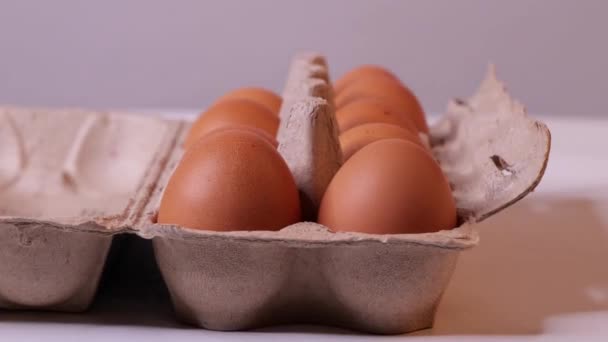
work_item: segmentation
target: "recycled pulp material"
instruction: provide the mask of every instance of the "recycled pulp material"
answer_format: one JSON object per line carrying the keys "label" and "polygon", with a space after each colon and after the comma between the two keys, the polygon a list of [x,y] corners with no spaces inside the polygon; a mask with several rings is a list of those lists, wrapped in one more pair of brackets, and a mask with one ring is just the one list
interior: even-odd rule
{"label": "recycled pulp material", "polygon": [[[208,329],[235,330],[285,323],[319,323],[384,334],[402,333],[432,326],[436,306],[451,276],[459,251],[474,246],[478,238],[473,225],[515,202],[534,189],[542,177],[548,158],[551,134],[544,124],[528,118],[522,106],[511,99],[491,69],[477,93],[470,100],[453,100],[441,121],[431,129],[430,140],[434,153],[452,185],[462,225],[452,230],[423,234],[376,235],[331,232],[317,223],[303,222],[275,231],[212,232],[154,223],[163,188],[182,154],[181,147],[189,123],[116,113],[108,113],[10,108],[0,108],[0,308],[82,311],[91,303],[114,235],[129,233],[153,240],[157,261],[180,319]],[[307,219],[314,218],[322,193],[341,163],[331,90],[325,58],[317,54],[298,55],[292,64],[285,89],[278,140],[280,153],[284,156],[301,191],[303,210]]]}

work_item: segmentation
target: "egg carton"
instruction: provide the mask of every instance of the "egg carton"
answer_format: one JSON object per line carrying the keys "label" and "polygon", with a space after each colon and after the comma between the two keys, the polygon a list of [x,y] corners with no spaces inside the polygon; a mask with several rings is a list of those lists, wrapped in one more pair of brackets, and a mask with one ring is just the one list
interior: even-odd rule
{"label": "egg carton", "polygon": [[[440,121],[431,129],[428,141],[451,185],[458,209],[459,226],[455,229],[423,234],[378,235],[357,233],[334,233],[314,222],[301,222],[276,231],[213,232],[154,223],[163,189],[183,153],[181,145],[191,123],[123,113],[27,109],[10,107],[0,108],[0,308],[78,312],[87,309],[93,300],[112,241],[118,234],[134,234],[153,241],[155,256],[180,320],[212,330],[239,330],[286,323],[316,323],[381,334],[404,333],[432,326],[435,310],[453,272],[459,252],[477,245],[476,224],[520,199],[535,188],[544,173],[550,149],[550,132],[544,124],[528,118],[523,107],[510,97],[491,69],[476,94],[467,100],[452,100]],[[312,221],[327,185],[342,163],[327,63],[321,54],[303,54],[295,57],[287,77],[278,136],[279,150],[289,166],[300,190],[305,220]]]}

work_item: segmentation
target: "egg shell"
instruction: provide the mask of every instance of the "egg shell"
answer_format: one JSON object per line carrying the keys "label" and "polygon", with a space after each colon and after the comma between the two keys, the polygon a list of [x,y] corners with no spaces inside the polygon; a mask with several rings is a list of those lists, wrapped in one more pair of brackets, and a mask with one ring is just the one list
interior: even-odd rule
{"label": "egg shell", "polygon": [[246,87],[233,90],[225,94],[215,101],[215,104],[220,103],[227,100],[238,99],[244,99],[253,101],[266,107],[273,113],[278,114],[282,101],[281,97],[273,92],[269,90],[263,88],[255,87]]}
{"label": "egg shell", "polygon": [[276,230],[300,221],[300,207],[298,189],[287,165],[276,149],[258,134],[242,130],[235,129],[212,133],[194,143],[186,152],[170,179],[164,191],[158,215],[158,222],[165,224],[176,224],[183,227],[221,231],[252,230]]}
{"label": "egg shell", "polygon": [[200,138],[218,129],[229,127],[242,126],[247,126],[265,131],[270,136],[275,137],[277,132],[280,121],[278,117],[271,112],[265,107],[257,103],[250,100],[240,99],[231,99],[217,103],[201,114],[191,127],[190,132],[184,143],[184,147],[187,148]]}
{"label": "egg shell", "polygon": [[[92,303],[104,265],[135,265],[123,280],[158,279],[138,275],[146,270],[160,268],[174,304],[176,319],[213,330],[240,330],[277,324],[306,323],[333,325],[359,331],[386,334],[404,333],[432,326],[436,308],[453,271],[460,251],[474,246],[478,240],[476,224],[524,197],[538,185],[546,168],[550,147],[550,132],[544,124],[528,117],[523,106],[511,98],[492,69],[476,94],[468,99],[452,102],[429,136],[435,155],[453,186],[461,226],[436,233],[383,235],[329,232],[324,226],[311,222],[300,222],[277,231],[215,232],[155,223],[155,218],[162,192],[183,154],[182,144],[192,123],[129,113],[9,107],[0,107],[0,191],[0,309],[83,311]],[[285,135],[279,141],[285,155],[306,152],[302,159],[294,158],[288,166],[304,174],[326,173],[340,163],[325,156],[338,145],[331,128],[313,124],[321,119],[331,125],[332,113],[315,109],[308,112],[291,111],[291,119],[282,123],[301,135]],[[127,247],[130,257],[109,253],[110,245],[128,240],[151,249],[150,239],[156,253],[142,253]],[[149,290],[151,285],[144,282],[142,288]],[[308,176],[313,183],[319,177]]]}
{"label": "egg shell", "polygon": [[456,224],[456,209],[449,185],[439,166],[429,153],[420,146],[402,139],[387,139],[374,142],[362,148],[349,159],[336,174],[330,183],[322,200],[317,221],[333,231],[348,231],[372,234],[403,234],[431,232],[454,228]]}
{"label": "egg shell", "polygon": [[[212,134],[224,131],[233,130],[242,130],[257,134],[265,140],[271,145],[275,148],[278,148],[278,142],[275,137],[271,136],[268,132],[259,128],[254,127],[245,125],[240,125],[236,124],[234,125],[227,125],[216,129],[208,134]],[[203,140],[206,136],[201,137]]]}
{"label": "egg shell", "polygon": [[376,123],[385,123],[399,126],[409,131],[418,133],[418,130],[414,123],[400,110],[386,102],[376,98],[364,97],[353,101],[338,109],[336,113],[336,118],[338,126],[341,132],[347,131],[352,128],[363,124]]}
{"label": "egg shell", "polygon": [[376,141],[386,139],[402,139],[413,143],[421,147],[426,148],[423,144],[418,135],[408,130],[406,130],[398,126],[384,123],[370,123],[354,127],[346,131],[340,135],[340,143],[343,155],[343,161],[347,161],[350,157],[362,148]]}
{"label": "egg shell", "polygon": [[336,95],[335,100],[337,110],[341,109],[352,102],[364,98],[373,98],[378,100],[384,102],[407,116],[407,118],[414,122],[419,131],[428,134],[429,130],[423,109],[419,101],[410,89],[389,80],[381,79],[369,79],[351,83],[346,88]]}
{"label": "egg shell", "polygon": [[383,79],[388,80],[392,82],[400,83],[399,79],[391,72],[387,69],[377,65],[367,64],[369,65],[363,65],[350,70],[343,75],[335,81],[334,88],[336,95],[340,93],[351,84],[355,82],[369,80],[379,79]]}

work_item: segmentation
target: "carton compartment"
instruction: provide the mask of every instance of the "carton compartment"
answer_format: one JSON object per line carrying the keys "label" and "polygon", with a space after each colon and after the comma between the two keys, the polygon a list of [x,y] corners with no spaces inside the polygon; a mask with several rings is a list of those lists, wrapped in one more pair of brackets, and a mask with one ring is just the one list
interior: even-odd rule
{"label": "carton compartment", "polygon": [[[145,224],[138,227],[138,234],[153,238],[156,258],[180,320],[205,328],[216,330],[239,330],[286,323],[318,323],[380,334],[404,333],[432,326],[436,308],[453,272],[459,252],[477,245],[478,237],[474,224],[507,207],[534,189],[544,172],[548,158],[551,137],[546,126],[527,117],[524,108],[512,99],[491,69],[477,92],[470,99],[453,101],[438,124],[432,127],[426,140],[450,183],[458,211],[459,227],[433,233],[384,235],[353,233],[333,233],[328,228],[313,222],[300,222],[277,231],[249,231],[219,232],[190,229],[173,225]],[[324,191],[342,162],[329,84],[319,75],[327,75],[322,57],[297,56],[292,64],[283,95],[278,149],[289,167],[299,188],[305,220],[314,220]],[[159,186],[168,179],[162,177]]]}
{"label": "carton compartment", "polygon": [[[441,296],[451,276],[460,249],[430,247],[416,244],[384,243],[368,241],[339,244],[289,243],[271,243],[237,238],[220,241],[211,238],[183,240],[156,238],[154,242],[157,259],[167,285],[179,319],[191,324],[214,330],[241,330],[280,324],[306,323],[330,325],[372,333],[393,334],[430,327]],[[313,223],[302,223],[289,228],[301,232]]]}
{"label": "carton compartment", "polygon": [[43,309],[57,311],[78,312],[86,309],[93,299],[113,236],[93,233],[86,230],[67,232],[40,224],[12,224],[0,222],[0,308],[21,309]]}
{"label": "carton compartment", "polygon": [[12,108],[2,108],[0,115],[0,307],[16,309],[40,309],[64,311],[82,311],[88,307],[94,296],[114,234],[132,228],[132,223],[139,218],[150,192],[161,171],[181,123],[130,115],[61,110],[47,111]]}
{"label": "carton compartment", "polygon": [[0,216],[50,219],[87,218],[118,215],[130,206],[130,200],[137,191],[162,142],[159,138],[166,134],[168,127],[166,122],[137,116],[101,113],[87,113],[72,111],[56,111],[52,113],[9,108],[0,111]]}

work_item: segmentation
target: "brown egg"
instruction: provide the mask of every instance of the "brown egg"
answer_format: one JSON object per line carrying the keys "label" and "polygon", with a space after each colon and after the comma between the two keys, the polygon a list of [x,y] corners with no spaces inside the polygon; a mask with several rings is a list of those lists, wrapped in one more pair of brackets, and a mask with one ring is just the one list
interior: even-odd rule
{"label": "brown egg", "polygon": [[420,132],[428,133],[428,127],[423,110],[418,100],[412,92],[407,88],[401,85],[397,85],[393,82],[380,79],[375,79],[352,83],[339,94],[335,99],[336,109],[340,109],[354,101],[364,98],[374,98],[389,105],[393,108],[397,108],[400,112],[405,114],[409,119],[413,121]]}
{"label": "brown egg", "polygon": [[376,79],[380,78],[390,80],[399,83],[399,79],[392,73],[386,69],[376,65],[362,65],[351,70],[346,73],[334,83],[334,91],[337,95],[342,91],[349,85],[354,82],[363,80]]}
{"label": "brown egg", "polygon": [[370,123],[354,127],[346,131],[340,135],[340,143],[343,155],[343,160],[346,161],[354,154],[362,148],[376,141],[386,139],[402,139],[413,143],[424,148],[424,146],[420,140],[419,136],[415,133],[411,131],[395,125],[382,123]]}
{"label": "brown egg", "polygon": [[360,98],[349,103],[336,111],[336,118],[340,131],[343,132],[359,125],[370,123],[384,123],[396,125],[413,132],[418,132],[417,128],[413,122],[407,118],[407,116],[391,105],[378,99],[369,98]]}
{"label": "brown egg", "polygon": [[339,169],[326,190],[319,209],[318,222],[326,226],[333,231],[345,231],[375,234],[391,234],[431,232],[453,228],[456,224],[456,210],[450,187],[438,164],[427,151],[413,143],[399,139],[386,139],[369,144],[356,153]]}
{"label": "brown egg", "polygon": [[275,137],[272,136],[267,132],[261,129],[254,127],[242,125],[234,124],[236,125],[230,125],[221,127],[212,131],[211,133],[221,132],[227,130],[235,130],[235,129],[247,131],[257,134],[269,143],[275,148],[279,147],[278,146],[278,142]]}
{"label": "brown egg", "polygon": [[277,230],[301,220],[298,189],[287,165],[275,148],[256,133],[235,129],[215,132],[199,140],[187,150],[178,166],[172,175],[164,191],[158,215],[158,223],[174,224],[189,228],[222,231],[251,230]]}
{"label": "brown egg", "polygon": [[220,97],[215,103],[219,103],[224,101],[228,99],[245,99],[250,100],[263,105],[269,109],[277,116],[282,102],[282,98],[273,92],[263,88],[255,87],[246,87],[233,90]]}
{"label": "brown egg", "polygon": [[250,100],[240,99],[231,99],[215,104],[204,113],[194,122],[184,143],[184,147],[187,148],[200,138],[213,131],[221,128],[239,126],[247,126],[262,130],[275,138],[279,123],[279,118],[263,106]]}

